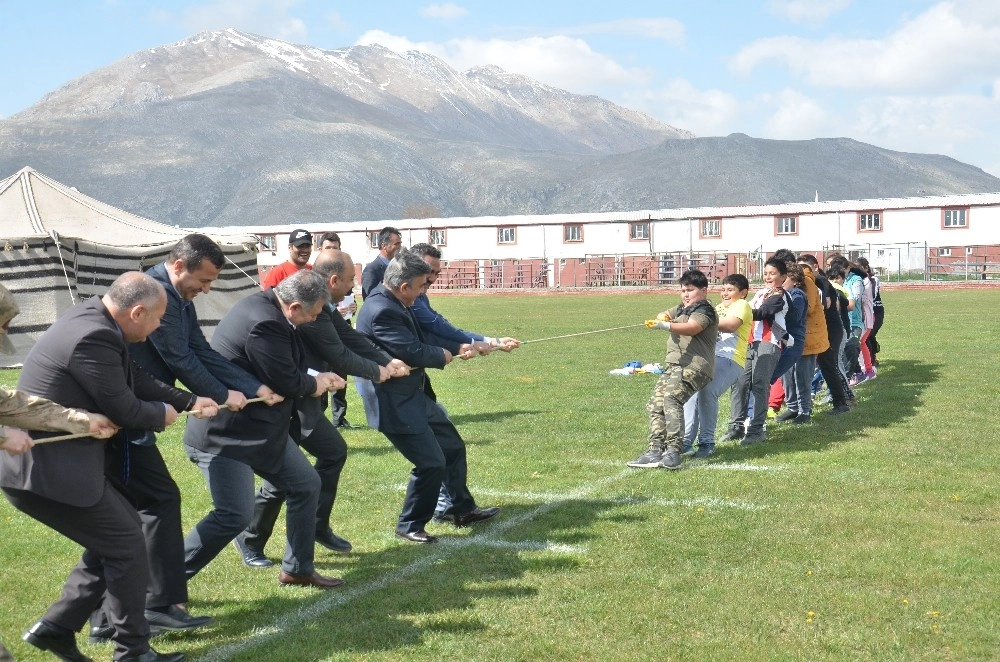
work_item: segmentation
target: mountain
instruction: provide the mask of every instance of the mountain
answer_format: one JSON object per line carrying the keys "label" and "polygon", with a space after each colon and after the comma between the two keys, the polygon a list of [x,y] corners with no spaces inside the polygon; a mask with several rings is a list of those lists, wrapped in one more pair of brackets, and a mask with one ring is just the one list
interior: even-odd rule
{"label": "mountain", "polygon": [[415,52],[398,54],[376,45],[326,50],[226,30],[200,34],[175,44],[141,51],[65,85],[33,106],[0,123],[0,176],[28,165],[100,199],[143,216],[186,227],[378,220],[418,216],[465,216],[621,210],[805,201],[819,191],[822,199],[848,199],[1000,190],[1000,179],[946,157],[893,152],[845,139],[802,141],[757,140],[740,134],[703,139],[597,97],[576,95],[488,65],[460,73],[433,56]]}

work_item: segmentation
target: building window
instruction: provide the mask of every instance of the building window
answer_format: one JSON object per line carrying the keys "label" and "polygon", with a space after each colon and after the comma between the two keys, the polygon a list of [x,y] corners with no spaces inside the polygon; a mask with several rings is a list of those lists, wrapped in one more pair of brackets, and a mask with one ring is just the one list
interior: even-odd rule
{"label": "building window", "polygon": [[701,222],[701,238],[714,238],[721,237],[721,219],[706,219]]}
{"label": "building window", "polygon": [[378,250],[379,249],[378,240],[378,232],[369,232],[368,235],[369,244],[370,248]]}
{"label": "building window", "polygon": [[261,235],[258,240],[263,250],[267,250],[274,251],[276,248],[276,239],[275,235]]}
{"label": "building window", "polygon": [[858,228],[859,232],[868,232],[881,231],[881,214],[878,212],[868,212],[866,213],[860,213],[858,219]]}
{"label": "building window", "polygon": [[943,228],[963,228],[967,227],[967,209],[945,209],[943,212]]}
{"label": "building window", "polygon": [[570,243],[571,242],[583,242],[583,232],[582,225],[578,224],[573,224],[571,225],[564,225],[564,242]]}
{"label": "building window", "polygon": [[974,254],[974,247],[968,246],[970,247],[966,247],[965,251],[966,255],[970,255]]}
{"label": "building window", "polygon": [[648,240],[650,237],[650,230],[648,222],[637,222],[635,223],[630,223],[629,229],[630,235],[630,240],[636,241],[643,240]]}
{"label": "building window", "polygon": [[498,229],[498,244],[511,244],[516,242],[516,228],[512,227],[502,227]]}
{"label": "building window", "polygon": [[793,235],[798,233],[797,222],[797,217],[793,216],[787,216],[783,217],[776,217],[776,229],[775,231],[777,235]]}
{"label": "building window", "polygon": [[446,245],[446,229],[430,229],[429,234],[428,243],[437,246],[442,246]]}
{"label": "building window", "polygon": [[951,257],[952,253],[951,248],[938,248],[938,257]]}

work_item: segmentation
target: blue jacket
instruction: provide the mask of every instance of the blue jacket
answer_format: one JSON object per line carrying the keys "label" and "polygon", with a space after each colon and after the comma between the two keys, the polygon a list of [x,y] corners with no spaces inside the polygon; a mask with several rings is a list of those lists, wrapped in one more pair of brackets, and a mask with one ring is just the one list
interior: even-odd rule
{"label": "blue jacket", "polygon": [[162,284],[167,294],[167,307],[158,329],[151,334],[145,342],[129,344],[131,358],[157,379],[167,384],[179,381],[188,389],[197,395],[211,398],[220,404],[224,403],[230,389],[239,391],[249,398],[254,398],[261,385],[260,381],[222,356],[209,345],[200,327],[193,301],[184,301],[170,281],[165,263],[160,263],[145,272]]}
{"label": "blue jacket", "polygon": [[379,430],[386,433],[419,434],[427,430],[428,423],[425,397],[436,400],[425,368],[445,368],[444,348],[456,354],[459,344],[422,332],[408,308],[383,286],[379,285],[370,292],[358,315],[357,330],[371,339],[374,343],[393,357],[401,360],[412,368],[408,376],[391,379],[373,386],[380,406]]}
{"label": "blue jacket", "polygon": [[457,328],[430,306],[429,300],[426,294],[421,294],[416,299],[411,309],[413,315],[421,329],[425,333],[430,334],[462,344],[486,340],[483,335]]}

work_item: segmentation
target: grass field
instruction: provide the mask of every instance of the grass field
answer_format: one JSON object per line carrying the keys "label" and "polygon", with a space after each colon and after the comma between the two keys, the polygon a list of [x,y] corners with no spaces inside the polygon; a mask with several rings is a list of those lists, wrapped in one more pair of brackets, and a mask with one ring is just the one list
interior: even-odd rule
{"label": "grass field", "polygon": [[[645,660],[986,660],[1000,657],[1000,528],[998,399],[1000,292],[993,290],[883,291],[887,312],[879,379],[859,387],[856,411],[803,426],[769,424],[768,443],[748,448],[723,443],[708,461],[687,462],[683,471],[629,470],[623,464],[644,450],[647,421],[644,407],[655,377],[607,375],[629,360],[661,361],[666,335],[638,328],[525,345],[519,351],[457,363],[432,375],[436,389],[468,443],[471,488],[481,505],[502,505],[503,513],[490,525],[460,530],[431,524],[444,541],[435,547],[405,544],[392,537],[409,466],[379,433],[365,429],[345,432],[351,451],[334,514],[334,529],[355,543],[352,555],[317,552],[318,570],[347,579],[345,588],[328,592],[280,588],[274,570],[249,570],[229,548],[190,584],[192,612],[214,615],[217,625],[191,634],[158,637],[153,646],[205,660]],[[677,301],[674,294],[619,293],[595,295],[436,297],[435,307],[465,327],[530,339],[638,323]],[[80,549],[3,502],[0,509],[0,635],[19,660],[45,659],[19,637],[55,598]],[[184,457],[176,425],[159,440],[183,493],[186,526],[193,525],[210,507],[202,477]],[[96,659],[111,659],[111,649],[87,645],[80,636],[82,650]],[[350,392],[349,419],[364,423],[359,400]],[[277,535],[267,553],[281,557]],[[3,372],[0,381],[11,385],[17,373]]]}

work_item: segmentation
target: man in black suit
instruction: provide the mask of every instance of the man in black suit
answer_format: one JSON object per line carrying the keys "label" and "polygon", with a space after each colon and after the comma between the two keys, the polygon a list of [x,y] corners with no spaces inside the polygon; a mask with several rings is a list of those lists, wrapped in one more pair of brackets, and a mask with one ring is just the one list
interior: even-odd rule
{"label": "man in black suit", "polygon": [[[354,374],[379,383],[395,376],[408,375],[408,366],[374,346],[370,340],[352,328],[335,307],[354,286],[354,268],[350,256],[338,250],[325,249],[313,264],[313,272],[324,279],[330,298],[330,305],[324,307],[314,322],[299,327],[305,351],[306,364],[316,371],[331,371],[341,376]],[[316,543],[337,552],[351,552],[352,544],[331,531],[330,520],[342,470],[347,459],[347,445],[334,424],[325,417],[322,398],[300,398],[297,404],[297,416],[292,417],[292,437],[298,444],[316,458],[315,468],[321,479],[321,488],[316,519]],[[272,532],[285,497],[281,490],[265,481],[257,492],[253,518],[245,533],[240,538],[245,562],[252,567],[265,567],[272,564],[263,553],[264,547]]]}
{"label": "man in black suit", "polygon": [[297,397],[318,397],[344,385],[344,380],[332,373],[309,374],[297,326],[314,321],[329,299],[323,279],[305,268],[265,291],[253,294],[238,302],[225,316],[212,336],[211,347],[284,398],[282,402],[269,407],[261,403],[250,404],[240,412],[223,411],[212,421],[189,421],[184,438],[187,455],[199,466],[210,490],[214,507],[185,538],[186,574],[190,579],[234,539],[242,553],[240,534],[251,522],[255,473],[287,494],[287,544],[278,581],[284,585],[307,585],[325,589],[341,585],[344,581],[318,574],[313,565],[317,506],[321,486],[319,476],[289,435]]}
{"label": "man in black suit", "polygon": [[385,227],[378,233],[377,240],[379,251],[379,255],[362,270],[362,298],[366,301],[371,291],[382,283],[385,271],[389,263],[402,246],[400,231],[393,227]]}
{"label": "man in black suit", "polygon": [[[81,560],[68,577],[62,595],[24,636],[25,640],[66,660],[87,660],[78,649],[73,637],[100,603],[106,591],[108,608],[114,629],[115,659],[128,662],[182,661],[182,654],[161,654],[149,647],[149,627],[145,614],[145,594],[150,576],[139,514],[105,474],[105,442],[91,437],[38,446],[14,458],[0,453],[0,486],[8,500],[18,509],[85,547]],[[200,410],[205,415],[215,414],[215,403],[160,383],[131,362],[126,343],[143,341],[158,325],[167,305],[163,286],[145,274],[130,271],[116,279],[106,295],[79,304],[60,317],[38,341],[25,360],[18,386],[19,390],[38,395],[68,407],[101,413],[125,430],[162,430],[176,419],[178,410]],[[124,443],[124,432],[115,438],[115,443]]]}
{"label": "man in black suit", "polygon": [[[209,291],[225,263],[224,252],[212,239],[202,234],[191,234],[179,240],[164,262],[145,272],[162,285],[167,295],[167,307],[159,326],[144,342],[131,344],[128,351],[135,362],[160,381],[169,384],[179,381],[188,389],[234,411],[242,409],[249,397],[280,397],[249,374],[221,356],[210,347],[200,328],[193,300],[198,295]],[[156,436],[148,431],[131,439],[128,446],[116,445],[109,448],[109,463],[117,473],[128,463],[128,480],[124,483],[126,493],[136,506],[143,524],[151,579],[146,605],[146,616],[152,630],[190,630],[211,623],[211,617],[192,617],[184,607],[188,599],[181,514],[181,494],[156,444]],[[92,617],[91,642],[110,638],[113,630],[101,612]]]}
{"label": "man in black suit", "polygon": [[452,499],[454,512],[463,525],[495,516],[500,508],[479,509],[467,486],[466,447],[458,431],[438,404],[425,368],[444,368],[456,354],[468,358],[476,353],[472,346],[422,334],[410,310],[417,297],[425,290],[431,267],[417,254],[403,250],[397,254],[386,269],[382,285],[374,289],[364,303],[358,316],[358,329],[388,353],[412,367],[409,375],[374,385],[380,409],[379,429],[404,456],[414,464],[395,534],[405,540],[418,543],[433,543],[437,540],[424,529],[433,516],[440,487],[444,485]]}

